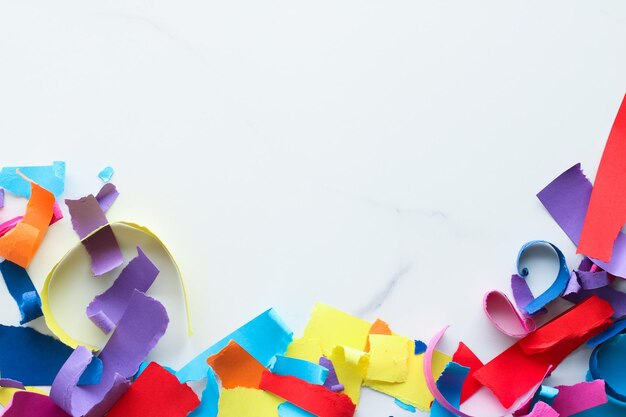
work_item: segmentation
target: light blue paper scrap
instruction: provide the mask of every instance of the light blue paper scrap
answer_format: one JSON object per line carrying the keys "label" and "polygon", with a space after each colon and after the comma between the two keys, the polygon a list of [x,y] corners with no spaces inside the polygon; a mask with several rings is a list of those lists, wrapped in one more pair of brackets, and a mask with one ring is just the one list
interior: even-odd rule
{"label": "light blue paper scrap", "polygon": [[316,417],[315,415],[289,402],[285,402],[278,405],[278,413],[280,417]]}
{"label": "light blue paper scrap", "polygon": [[323,385],[329,373],[328,369],[320,365],[305,360],[283,356],[284,355],[277,355],[274,361],[271,365],[272,372],[279,375],[288,376],[292,376],[306,381],[312,384],[319,385]]}
{"label": "light blue paper scrap", "polygon": [[416,407],[413,406],[409,404],[405,403],[400,400],[396,398],[394,398],[394,403],[399,407],[407,411],[414,413],[416,412]]}
{"label": "light blue paper scrap", "polygon": [[[458,409],[460,406],[461,391],[466,378],[469,372],[470,368],[462,366],[454,362],[449,362],[446,366],[443,372],[437,381],[436,384],[441,393],[451,405]],[[454,417],[456,415],[447,410],[435,400],[433,403],[430,416],[433,417]]]}
{"label": "light blue paper scrap", "polygon": [[219,392],[219,386],[216,375],[213,370],[209,366],[206,376],[206,386],[202,393],[200,405],[189,414],[188,417],[216,417],[218,414],[218,406],[220,393]]}
{"label": "light blue paper scrap", "polygon": [[180,382],[197,381],[204,378],[210,368],[206,361],[208,357],[218,353],[232,340],[236,342],[265,367],[269,366],[273,357],[279,354],[284,354],[293,337],[293,333],[274,309],[269,309],[201,353],[179,370],[176,375]]}
{"label": "light blue paper scrap", "polygon": [[109,182],[114,174],[114,170],[111,166],[107,166],[101,170],[98,175],[99,178],[104,182]]}
{"label": "light blue paper scrap", "polygon": [[65,174],[66,166],[64,161],[54,161],[52,165],[48,166],[3,167],[0,171],[0,185],[12,193],[23,197],[30,198],[31,192],[31,186],[29,182],[17,173],[18,171],[47,190],[54,194],[57,199],[64,191]]}

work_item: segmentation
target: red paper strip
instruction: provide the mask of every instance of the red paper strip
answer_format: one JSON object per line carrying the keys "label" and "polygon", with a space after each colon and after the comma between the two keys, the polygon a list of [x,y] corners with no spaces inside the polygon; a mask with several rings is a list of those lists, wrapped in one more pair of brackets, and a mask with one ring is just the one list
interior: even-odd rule
{"label": "red paper strip", "polygon": [[621,105],[609,135],[601,160],[588,207],[577,251],[589,257],[609,262],[611,258],[613,246],[620,230],[626,222],[626,165],[626,96]]}
{"label": "red paper strip", "polygon": [[107,417],[186,417],[190,411],[199,406],[200,402],[193,390],[185,384],[181,384],[175,376],[156,363],[152,362],[148,366],[121,398],[107,414]]}
{"label": "red paper strip", "polygon": [[319,417],[352,417],[355,412],[356,406],[348,396],[342,393],[338,393],[332,392],[323,386],[310,384],[303,380],[290,376],[283,376],[264,371],[259,388],[274,394]]}
{"label": "red paper strip", "polygon": [[473,377],[473,373],[484,365],[480,359],[462,342],[459,342],[458,347],[452,358],[452,361],[466,367],[471,368],[463,385],[460,402],[461,404],[477,392],[483,385]]}
{"label": "red paper strip", "polygon": [[518,342],[473,373],[473,377],[493,392],[505,408],[511,407],[517,398],[526,393],[541,380],[550,369],[556,367],[572,352],[587,340],[599,333],[613,323],[611,319],[613,310],[610,304],[596,296],[592,297],[575,306]]}

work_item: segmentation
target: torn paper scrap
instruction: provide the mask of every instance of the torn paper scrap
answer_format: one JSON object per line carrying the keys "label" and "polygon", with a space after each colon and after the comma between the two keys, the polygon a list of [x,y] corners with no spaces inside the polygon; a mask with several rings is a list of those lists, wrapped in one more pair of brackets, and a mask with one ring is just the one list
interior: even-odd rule
{"label": "torn paper scrap", "polygon": [[350,397],[354,404],[358,404],[360,399],[361,388],[366,374],[369,363],[369,355],[365,352],[348,347],[342,346],[336,346],[330,357],[336,372],[338,380],[343,386],[343,392]]}
{"label": "torn paper scrap", "polygon": [[[418,355],[409,355],[407,364],[408,372],[406,381],[401,383],[393,383],[366,381],[364,385],[383,393],[398,399],[405,403],[412,405],[423,411],[428,410],[433,399],[432,395],[428,388],[424,375],[424,354]],[[436,378],[441,374],[447,363],[451,360],[451,356],[435,351],[432,369],[433,374]],[[414,349],[414,341],[410,340],[410,349]]]}
{"label": "torn paper scrap", "polygon": [[3,188],[0,188],[0,208],[4,208],[5,194],[5,192]]}
{"label": "torn paper scrap", "polygon": [[286,376],[293,376],[306,381],[312,384],[324,385],[329,373],[328,369],[316,363],[294,358],[287,357],[282,355],[277,355],[270,368],[273,373]]}
{"label": "torn paper scrap", "polygon": [[463,385],[460,400],[461,405],[463,403],[477,392],[483,385],[475,379],[472,375],[474,372],[483,366],[483,364],[479,358],[475,355],[473,351],[462,342],[459,342],[457,349],[452,357],[452,361],[462,366],[467,367],[470,369],[469,373]]}
{"label": "torn paper scrap", "polygon": [[202,392],[200,405],[191,412],[188,417],[216,417],[218,414],[218,406],[220,395],[220,387],[216,375],[210,367],[207,372],[205,389]]}
{"label": "torn paper scrap", "polygon": [[515,308],[507,296],[503,293],[497,290],[493,290],[486,293],[483,299],[483,309],[487,317],[495,327],[503,333],[511,337],[520,338],[525,336],[536,329],[536,325],[533,318],[524,316]]}
{"label": "torn paper scrap", "polygon": [[279,417],[278,411],[278,407],[284,400],[268,392],[256,389],[246,388],[241,387],[239,388],[222,390],[218,407],[219,411],[217,416],[222,417]]}
{"label": "torn paper scrap", "polygon": [[[582,172],[580,162],[570,168],[560,175],[536,195],[549,213],[572,241],[574,244],[578,245],[592,191],[592,184]],[[619,233],[615,242],[610,262],[606,262],[596,259],[591,260],[601,268],[618,277],[626,278],[626,234]]]}
{"label": "torn paper scrap", "polygon": [[394,398],[394,403],[399,407],[403,409],[412,413],[414,413],[417,411],[416,407],[413,406],[409,404],[405,403],[400,400],[396,398]]}
{"label": "torn paper scrap", "polygon": [[623,417],[626,413],[626,402],[623,402],[609,396],[608,397],[608,402],[604,404],[581,412],[575,415],[577,417]]}
{"label": "torn paper scrap", "polygon": [[139,246],[137,248],[138,255],[129,262],[114,282],[111,287],[101,294],[96,296],[86,308],[86,312],[89,319],[105,333],[107,334],[112,330],[122,317],[134,290],[145,292],[149,289],[159,273],[159,269],[154,264],[146,255]]}
{"label": "torn paper scrap", "polygon": [[95,276],[100,276],[114,269],[123,263],[123,256],[119,244],[102,208],[94,195],[89,195],[76,200],[66,199],[65,202],[69,210],[71,217],[72,225],[89,254],[92,260],[92,271]]}
{"label": "torn paper scrap", "polygon": [[333,364],[331,360],[323,356],[319,357],[319,364],[328,370],[328,374],[325,381],[323,385],[330,390],[334,392],[340,392],[345,389],[344,385],[339,382],[338,377]]}
{"label": "torn paper scrap", "polygon": [[[371,326],[369,332],[370,335],[374,334],[385,335],[391,335],[392,332],[388,324],[382,320],[377,318]],[[364,350],[365,352],[369,352],[370,348],[370,343],[368,337]]]}
{"label": "torn paper scrap", "polygon": [[23,324],[42,316],[41,303],[40,297],[30,277],[24,268],[8,260],[6,260],[0,263],[0,271],[8,288],[9,292],[18,305],[21,317],[20,324]]}
{"label": "torn paper scrap", "polygon": [[605,391],[605,381],[601,380],[596,380],[589,382],[582,382],[574,385],[568,386],[563,385],[555,387],[559,392],[550,406],[557,412],[559,417],[568,417],[589,409],[599,406],[608,402],[607,395]]}
{"label": "torn paper scrap", "polygon": [[181,384],[176,377],[159,365],[152,362],[106,415],[109,417],[185,417],[200,404],[198,397],[186,384]]}
{"label": "torn paper scrap", "polygon": [[114,169],[110,166],[107,166],[101,170],[98,175],[98,176],[103,182],[108,183],[111,179],[114,173]]}
{"label": "torn paper scrap", "polygon": [[597,335],[587,341],[587,347],[594,347],[599,345],[603,343],[612,338],[618,334],[623,333],[626,328],[626,320],[622,320],[615,323]]}
{"label": "torn paper scrap", "polygon": [[521,417],[560,417],[559,413],[546,403],[539,400],[533,407],[530,413]]}
{"label": "torn paper scrap", "polygon": [[335,346],[341,345],[360,350],[364,349],[371,325],[369,322],[365,321],[346,313],[324,304],[318,303],[314,308],[304,332],[304,337],[311,339],[319,339],[322,351],[325,356],[330,356]]}
{"label": "torn paper scrap", "polygon": [[46,233],[53,215],[54,195],[34,182],[30,182],[32,192],[26,208],[24,216],[20,222],[16,224],[14,228],[7,232],[4,236],[0,237],[0,257],[3,257],[25,268],[30,264]]}
{"label": "torn paper scrap", "polygon": [[83,386],[76,386],[76,381],[83,370],[92,360],[91,352],[80,345],[60,370],[52,385],[50,396],[63,409],[74,417],[104,415],[124,393],[129,385],[129,380],[137,371],[142,362],[164,334],[169,321],[166,311],[161,303],[135,289],[124,315],[99,356],[103,364],[102,377],[99,384]]}
{"label": "torn paper scrap", "polygon": [[0,185],[12,193],[23,197],[30,198],[32,190],[28,180],[23,177],[24,176],[35,182],[52,193],[57,198],[64,192],[65,172],[65,162],[59,161],[54,161],[52,165],[48,166],[3,167],[0,171]]}
{"label": "torn paper scrap", "polygon": [[[570,276],[570,272],[566,262],[565,257],[561,250],[553,244],[547,241],[536,240],[527,243],[523,245],[518,254],[517,263],[518,274],[523,278],[527,277],[529,273],[528,269],[521,266],[521,261],[528,249],[539,246],[545,246],[550,248],[556,253],[559,263],[559,270],[557,276],[548,289],[536,297],[528,304],[523,306],[518,306],[527,314],[532,315],[543,309],[546,305],[560,296],[564,291],[569,281]],[[522,280],[519,285],[527,285],[526,281]]]}
{"label": "torn paper scrap", "polygon": [[264,390],[272,393],[309,412],[319,417],[353,417],[356,407],[355,405],[347,395],[340,393],[334,393],[319,385],[312,384],[294,377],[277,375],[265,370],[261,381],[260,388]]}
{"label": "torn paper scrap", "polygon": [[226,347],[216,354],[208,357],[207,362],[218,376],[221,382],[223,387],[228,389],[237,387],[258,388],[262,374],[266,368],[236,342],[231,340]]}
{"label": "torn paper scrap", "polygon": [[48,396],[41,394],[25,391],[19,391],[14,394],[12,399],[2,415],[2,417],[71,417],[53,402]]}
{"label": "torn paper scrap", "polygon": [[408,376],[408,360],[409,354],[413,355],[414,346],[414,342],[402,336],[393,335],[369,334],[370,352],[369,366],[367,370],[366,381],[376,381],[396,383],[405,382]]}
{"label": "torn paper scrap", "polygon": [[[3,378],[10,378],[21,382],[25,385],[43,386],[51,385],[57,373],[72,353],[73,349],[52,337],[42,334],[31,328],[0,325],[0,368]],[[86,370],[80,381],[81,384],[94,384],[99,382],[102,369],[102,364],[100,360],[95,360],[91,366]]]}
{"label": "torn paper scrap", "polygon": [[311,362],[315,362],[318,358],[322,356],[322,351],[320,343],[318,339],[297,338],[299,339],[294,339],[289,345],[286,352],[285,351],[285,356],[294,358],[301,359]]}
{"label": "torn paper scrap", "polygon": [[546,374],[589,338],[594,336],[610,325],[613,310],[607,302],[594,296],[577,305],[519,341],[472,374],[477,380],[492,391],[506,409],[511,407],[517,399],[543,380]]}
{"label": "torn paper scrap", "polygon": [[178,381],[184,382],[203,379],[209,367],[206,359],[222,350],[232,340],[236,342],[259,362],[264,366],[268,366],[271,360],[275,355],[284,353],[291,342],[293,333],[274,309],[269,309],[247,323],[201,353],[177,372]]}
{"label": "torn paper scrap", "polygon": [[626,193],[624,187],[626,180],[626,167],[623,162],[626,157],[626,97],[624,97],[608,137],[598,170],[594,184],[578,245],[577,252],[606,262],[610,261],[615,240],[626,221]]}
{"label": "torn paper scrap", "polygon": [[595,348],[592,353],[589,360],[589,372],[592,378],[604,380],[607,394],[620,401],[626,402],[626,380],[623,375],[626,369],[624,358],[626,354],[626,335],[620,334]]}
{"label": "torn paper scrap", "polygon": [[103,186],[100,190],[95,197],[103,212],[107,212],[108,210],[119,196],[119,193],[115,185],[111,183],[108,183],[103,185]]}
{"label": "torn paper scrap", "polygon": [[[454,408],[459,409],[460,405],[461,392],[470,369],[453,362],[449,362],[446,366],[443,372],[437,381],[436,384],[440,392]],[[455,417],[455,414],[444,408],[435,398],[430,413],[430,417]]]}
{"label": "torn paper scrap", "polygon": [[278,406],[278,413],[280,417],[316,417],[315,415],[307,411],[288,402],[284,402]]}

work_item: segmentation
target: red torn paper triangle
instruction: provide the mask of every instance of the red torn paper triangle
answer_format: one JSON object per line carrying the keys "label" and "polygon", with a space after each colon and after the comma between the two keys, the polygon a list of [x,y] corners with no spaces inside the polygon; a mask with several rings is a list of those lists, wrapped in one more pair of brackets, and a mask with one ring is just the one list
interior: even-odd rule
{"label": "red torn paper triangle", "polygon": [[468,376],[465,380],[462,388],[460,400],[461,404],[475,394],[483,385],[473,377],[473,373],[484,365],[480,359],[462,342],[459,342],[458,347],[452,358],[452,361],[462,366],[471,368],[470,369]]}
{"label": "red torn paper triangle", "polygon": [[260,388],[276,395],[309,412],[318,417],[352,417],[355,412],[356,406],[346,394],[332,392],[323,386],[311,384],[303,380],[290,376],[282,376],[265,371],[261,379]]}
{"label": "red torn paper triangle", "polygon": [[519,341],[473,373],[473,377],[492,391],[506,409],[511,407],[517,399],[541,381],[548,372],[559,364],[572,352],[587,340],[596,335],[612,324],[613,309],[610,304],[596,296],[592,296],[554,319],[539,329]]}
{"label": "red torn paper triangle", "polygon": [[193,390],[185,384],[181,384],[175,376],[159,365],[152,361],[115,405],[107,414],[107,417],[186,417],[190,411],[199,406],[200,402]]}
{"label": "red torn paper triangle", "polygon": [[626,96],[620,107],[606,143],[594,184],[583,227],[577,251],[589,257],[598,259],[606,262],[610,261],[615,240],[626,221],[626,162],[626,101]]}

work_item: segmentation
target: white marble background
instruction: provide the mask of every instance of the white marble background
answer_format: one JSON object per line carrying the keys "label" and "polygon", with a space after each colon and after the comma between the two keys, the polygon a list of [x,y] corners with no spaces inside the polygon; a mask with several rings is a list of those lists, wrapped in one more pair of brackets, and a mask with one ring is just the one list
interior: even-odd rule
{"label": "white marble background", "polygon": [[[189,342],[180,336],[181,314],[172,314],[176,336],[155,352],[155,358],[177,367],[205,346],[268,307],[274,306],[299,333],[315,301],[323,301],[370,320],[380,315],[398,332],[425,340],[447,323],[453,325],[443,347],[451,353],[460,338],[487,360],[512,342],[488,325],[481,309],[482,293],[491,288],[507,289],[519,245],[531,239],[548,239],[561,247],[574,267],[576,250],[540,205],[534,194],[558,174],[579,160],[593,178],[612,120],[626,90],[626,2],[616,1],[324,1],[22,1],[0,0],[0,148],[2,164],[46,164],[57,158],[68,161],[67,197],[75,197],[98,190],[97,171],[110,163],[116,170],[114,180],[123,194],[109,214],[110,220],[134,220],[150,226],[167,242],[180,263],[188,283],[196,334]],[[68,221],[53,227],[30,271],[40,287],[49,268],[77,241]],[[388,397],[366,392],[359,408],[358,417],[405,416]],[[586,352],[580,351],[551,379],[556,383],[581,381],[586,367]],[[16,323],[18,312],[2,286],[2,323]],[[24,202],[11,199],[1,219],[19,211]]]}

